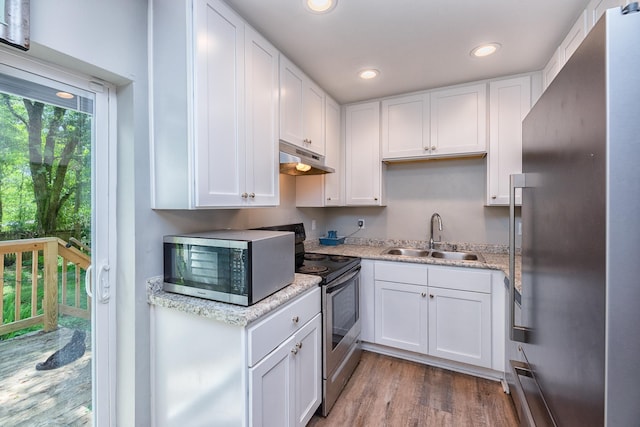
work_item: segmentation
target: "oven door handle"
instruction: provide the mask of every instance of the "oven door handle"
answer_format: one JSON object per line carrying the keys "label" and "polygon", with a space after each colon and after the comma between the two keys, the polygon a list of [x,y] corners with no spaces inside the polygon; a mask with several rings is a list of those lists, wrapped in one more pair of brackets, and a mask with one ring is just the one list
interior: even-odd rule
{"label": "oven door handle", "polygon": [[358,266],[357,268],[351,271],[346,273],[342,276],[341,276],[332,283],[327,286],[327,294],[335,292],[347,286],[349,281],[357,275],[358,275],[362,266]]}

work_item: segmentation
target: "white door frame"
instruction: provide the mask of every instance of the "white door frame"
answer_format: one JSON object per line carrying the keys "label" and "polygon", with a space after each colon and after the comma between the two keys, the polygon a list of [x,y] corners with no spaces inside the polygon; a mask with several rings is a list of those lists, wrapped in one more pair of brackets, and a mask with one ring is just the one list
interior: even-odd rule
{"label": "white door frame", "polygon": [[91,278],[93,298],[92,299],[92,390],[93,420],[95,426],[115,426],[116,422],[115,404],[116,400],[116,248],[117,116],[115,86],[87,76],[31,59],[0,46],[0,72],[47,86],[55,82],[55,87],[68,86],[73,90],[88,93],[94,96],[92,160],[92,268],[88,270]]}

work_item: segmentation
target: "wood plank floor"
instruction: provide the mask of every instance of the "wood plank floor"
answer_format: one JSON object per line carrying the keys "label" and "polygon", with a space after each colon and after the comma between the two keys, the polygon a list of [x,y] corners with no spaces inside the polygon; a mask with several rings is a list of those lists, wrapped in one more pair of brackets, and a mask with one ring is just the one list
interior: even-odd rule
{"label": "wood plank floor", "polygon": [[43,362],[54,352],[66,344],[71,338],[73,330],[61,328],[49,333],[39,332],[0,342],[0,426],[27,426],[31,427],[48,426],[84,426],[91,425],[91,360],[90,339],[88,333],[86,340],[87,350],[81,358],[63,367],[47,371],[37,371],[35,367],[36,363]]}
{"label": "wood plank floor", "polygon": [[514,407],[509,396],[504,393],[500,383],[370,352],[364,352],[361,362],[327,418],[314,416],[308,425],[312,427],[364,427],[453,426],[457,427],[472,426],[510,427],[518,425]]}

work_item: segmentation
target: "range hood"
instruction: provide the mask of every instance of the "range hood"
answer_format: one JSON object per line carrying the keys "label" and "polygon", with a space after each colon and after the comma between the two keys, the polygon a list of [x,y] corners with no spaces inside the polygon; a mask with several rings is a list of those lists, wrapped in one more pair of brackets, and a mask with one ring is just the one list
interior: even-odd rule
{"label": "range hood", "polygon": [[301,148],[280,141],[280,173],[291,175],[316,175],[336,172],[333,168],[324,165],[324,157]]}

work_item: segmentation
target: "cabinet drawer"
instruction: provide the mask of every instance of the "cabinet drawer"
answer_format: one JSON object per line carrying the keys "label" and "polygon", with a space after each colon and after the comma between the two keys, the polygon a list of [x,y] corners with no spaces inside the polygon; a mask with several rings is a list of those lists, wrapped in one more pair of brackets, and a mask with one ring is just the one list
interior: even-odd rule
{"label": "cabinet drawer", "polygon": [[300,297],[296,300],[289,304],[284,306],[255,325],[249,328],[248,333],[248,362],[250,367],[253,366],[265,356],[273,350],[321,311],[321,292],[320,287],[318,287]]}
{"label": "cabinet drawer", "polygon": [[383,280],[387,282],[406,283],[410,283],[416,285],[427,285],[427,266],[422,264],[414,264],[407,262],[391,262],[377,261],[375,269],[375,280]]}
{"label": "cabinet drawer", "polygon": [[399,283],[403,283],[423,285],[427,285],[427,265],[399,262],[376,262],[375,267],[375,280],[380,280]]}
{"label": "cabinet drawer", "polygon": [[428,278],[429,286],[461,290],[466,291],[486,293],[491,293],[491,272],[464,268],[458,269],[453,269],[433,267],[429,269]]}

